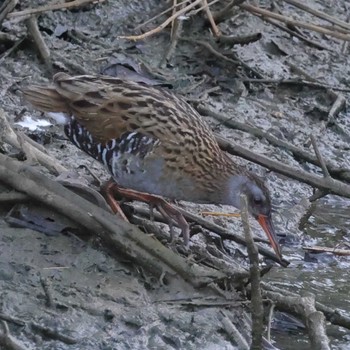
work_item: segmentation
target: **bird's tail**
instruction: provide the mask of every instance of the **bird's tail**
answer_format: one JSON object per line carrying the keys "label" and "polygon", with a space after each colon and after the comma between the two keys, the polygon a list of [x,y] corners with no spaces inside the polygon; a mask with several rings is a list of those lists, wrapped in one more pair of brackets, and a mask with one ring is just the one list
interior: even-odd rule
{"label": "bird's tail", "polygon": [[67,113],[69,112],[68,107],[65,101],[62,97],[56,90],[53,86],[46,86],[32,85],[22,90],[25,99],[37,109],[43,112],[60,112]]}

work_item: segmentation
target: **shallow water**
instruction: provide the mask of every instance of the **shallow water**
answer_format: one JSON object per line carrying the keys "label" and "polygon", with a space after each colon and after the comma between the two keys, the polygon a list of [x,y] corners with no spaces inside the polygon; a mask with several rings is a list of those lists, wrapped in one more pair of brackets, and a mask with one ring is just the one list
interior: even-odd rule
{"label": "shallow water", "polygon": [[[350,256],[336,256],[330,253],[311,254],[305,253],[301,244],[293,247],[286,247],[286,251],[293,251],[293,260],[287,269],[278,268],[274,269],[265,278],[278,287],[282,287],[296,293],[310,292],[314,294],[317,301],[323,303],[329,307],[340,311],[349,314],[350,310],[349,280]],[[303,246],[319,246],[350,249],[343,244],[349,243],[350,213],[350,200],[334,196],[330,196],[324,199],[319,200],[305,226]],[[332,344],[338,349],[350,349],[350,334],[349,330],[339,327],[330,327],[327,334],[332,340]],[[291,346],[290,337],[298,344],[298,349],[308,349],[307,335],[302,332],[298,332],[287,337],[276,333],[276,339],[281,349],[295,349],[295,343]]]}

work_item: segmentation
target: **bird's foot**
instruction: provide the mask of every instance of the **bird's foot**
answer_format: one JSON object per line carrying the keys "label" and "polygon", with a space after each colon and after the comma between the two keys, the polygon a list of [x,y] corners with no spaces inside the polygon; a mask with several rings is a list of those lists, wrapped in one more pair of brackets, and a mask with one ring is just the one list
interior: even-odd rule
{"label": "bird's foot", "polygon": [[109,180],[101,186],[101,192],[105,198],[105,199],[113,212],[118,215],[126,221],[129,222],[129,221],[122,210],[118,202],[119,201],[115,201],[114,194],[119,193],[118,189],[120,188],[116,185],[116,183],[111,180]]}
{"label": "bird's foot", "polygon": [[[147,203],[151,206],[151,217],[153,216],[152,213],[153,208],[156,207],[163,217],[168,221],[170,229],[171,242],[174,242],[175,238],[175,233],[173,229],[173,224],[176,224],[181,230],[181,231],[186,248],[189,244],[190,230],[187,222],[179,210],[178,210],[166,201],[160,196],[150,194],[136,191],[119,187],[116,183],[112,181],[108,181],[104,186],[104,190],[107,194],[106,199],[108,203],[111,207],[114,212],[121,212],[119,205],[113,197],[112,194],[118,194],[124,197],[129,199],[141,201]],[[124,212],[123,215],[125,217]]]}

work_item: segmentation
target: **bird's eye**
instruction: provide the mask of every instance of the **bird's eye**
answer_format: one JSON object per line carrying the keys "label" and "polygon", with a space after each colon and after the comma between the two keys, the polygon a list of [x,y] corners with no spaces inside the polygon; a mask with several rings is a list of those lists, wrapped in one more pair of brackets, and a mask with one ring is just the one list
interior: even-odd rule
{"label": "bird's eye", "polygon": [[258,197],[255,197],[254,200],[254,204],[258,205],[262,204],[262,198]]}

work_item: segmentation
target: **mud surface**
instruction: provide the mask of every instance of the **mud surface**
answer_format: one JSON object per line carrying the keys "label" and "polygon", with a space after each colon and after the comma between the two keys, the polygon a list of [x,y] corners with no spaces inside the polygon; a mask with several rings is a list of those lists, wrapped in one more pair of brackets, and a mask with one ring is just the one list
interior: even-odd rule
{"label": "mud surface", "polygon": [[[305,74],[325,84],[349,87],[349,48],[341,41],[310,32],[307,36],[323,46],[323,50],[312,47],[282,31],[243,11],[219,25],[226,35],[263,34],[259,41],[243,46],[220,46],[219,51],[248,65],[250,69],[216,57],[200,44],[180,41],[168,64],[159,67],[169,43],[169,29],[140,43],[117,39],[119,35],[135,33],[134,28],[165,9],[163,1],[137,1],[119,0],[90,5],[78,10],[49,12],[39,16],[39,27],[50,50],[55,71],[63,70],[75,74],[111,73],[111,64],[125,62],[128,66],[139,67],[189,100],[205,100],[206,106],[237,120],[262,129],[301,148],[307,148],[310,133],[316,136],[323,156],[341,167],[350,168],[350,125],[348,112],[343,110],[332,123],[328,123],[328,112],[335,99],[327,90],[298,85],[242,83],[242,79],[256,78],[256,73],[267,79],[305,78]],[[73,235],[48,236],[28,229],[10,228],[3,220],[0,224],[0,258],[1,312],[26,322],[26,326],[10,324],[10,332],[29,349],[235,349],[227,335],[223,332],[218,307],[194,307],[168,302],[197,296],[196,291],[183,289],[179,286],[164,286],[127,261],[119,260],[101,251],[96,237],[86,242]],[[303,279],[310,281],[319,279],[315,265],[305,264],[302,244],[322,244],[327,236],[329,246],[349,239],[347,233],[349,226],[348,211],[337,217],[338,208],[349,208],[349,201],[336,198],[322,200],[303,232],[298,229],[299,220],[308,206],[305,200],[312,194],[312,188],[249,163],[251,169],[265,177],[272,192],[275,224],[279,234],[287,236],[284,253],[292,262],[291,268],[282,271],[277,266],[270,278],[280,283],[296,279],[300,270],[306,273],[302,280],[289,285],[291,290],[311,290],[323,300],[330,299],[330,305],[350,312],[350,305],[331,301],[346,297],[337,288],[339,277],[348,271],[348,258],[336,258],[323,263],[321,286],[325,287],[331,279],[333,288],[326,289],[328,294],[321,294],[322,287],[303,284]],[[3,107],[11,117],[13,125],[26,117],[41,118],[40,114],[34,111],[23,102],[19,88],[33,82],[49,82],[51,77],[31,41],[25,40],[14,52],[2,60],[0,68],[0,94]],[[51,126],[39,134],[50,154],[91,183],[91,178],[79,165],[89,166],[100,178],[107,179],[108,175],[101,166],[86,156],[65,140],[59,127]],[[204,117],[215,131],[235,142],[294,167],[322,175],[320,169],[297,159],[290,153],[242,131],[228,128],[212,118]],[[200,15],[184,21],[183,38],[213,42],[208,27]],[[346,1],[307,1],[308,5],[341,19],[346,20]],[[6,31],[21,38],[27,34],[24,22],[10,20],[3,23]],[[316,21],[313,17],[286,4],[281,4],[284,13],[305,21]],[[212,220],[240,233],[241,223],[236,219],[217,218]],[[346,348],[348,333],[335,331],[333,341],[337,349]],[[56,306],[48,308],[41,279],[47,281]],[[196,213],[204,209],[218,210],[210,206],[199,206],[188,203],[185,207]],[[45,1],[21,1],[21,9],[42,5]],[[229,308],[231,320],[239,319],[241,308]],[[331,207],[336,211],[325,222],[319,221]],[[53,335],[37,329],[37,324],[57,332]],[[279,338],[281,349],[289,349],[291,344]],[[154,28],[155,22],[143,27],[143,31]],[[252,223],[256,234],[262,234],[256,224]],[[341,92],[348,102],[350,93]],[[236,159],[238,163],[249,164],[241,159]],[[340,272],[333,274],[335,264]],[[11,208],[3,208],[2,216]]]}

